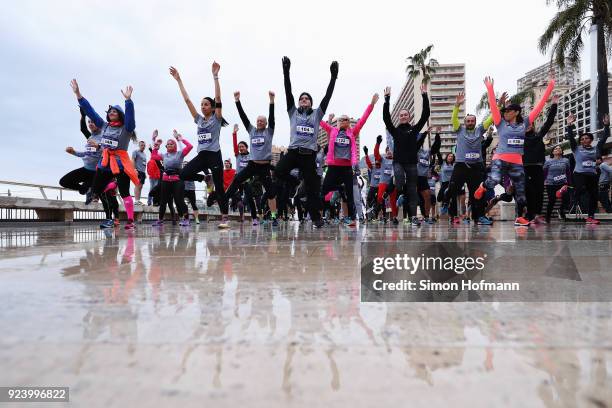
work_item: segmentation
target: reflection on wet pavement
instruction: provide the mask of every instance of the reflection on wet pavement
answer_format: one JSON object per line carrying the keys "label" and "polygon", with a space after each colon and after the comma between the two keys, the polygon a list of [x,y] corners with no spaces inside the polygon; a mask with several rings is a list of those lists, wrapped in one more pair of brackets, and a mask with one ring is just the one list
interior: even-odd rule
{"label": "reflection on wet pavement", "polygon": [[449,400],[458,406],[602,406],[612,405],[612,303],[361,303],[359,273],[360,241],[431,240],[506,242],[517,240],[610,240],[612,226],[554,225],[518,234],[511,225],[501,224],[486,229],[436,227],[416,229],[375,226],[353,230],[331,227],[316,231],[292,223],[275,232],[262,228],[240,227],[220,232],[204,225],[186,230],[171,227],[161,231],[143,225],[135,232],[106,233],[90,226],[0,229],[0,321],[3,329],[0,338],[0,385],[70,385],[71,400],[75,406],[323,406],[448,406]]}

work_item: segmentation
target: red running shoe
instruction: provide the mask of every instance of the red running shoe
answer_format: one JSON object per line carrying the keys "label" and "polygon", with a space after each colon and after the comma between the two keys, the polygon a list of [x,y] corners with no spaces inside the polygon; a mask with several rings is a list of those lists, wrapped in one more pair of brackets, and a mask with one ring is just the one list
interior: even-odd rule
{"label": "red running shoe", "polygon": [[519,226],[528,227],[530,223],[530,221],[523,217],[518,217],[517,219],[516,217],[514,224],[515,226]]}
{"label": "red running shoe", "polygon": [[590,217],[589,216],[586,220],[586,224],[589,224],[596,225],[600,224],[600,221]]}
{"label": "red running shoe", "polygon": [[483,196],[487,189],[486,188],[483,184],[484,183],[481,183],[477,190],[474,193],[474,197],[478,200],[480,200]]}

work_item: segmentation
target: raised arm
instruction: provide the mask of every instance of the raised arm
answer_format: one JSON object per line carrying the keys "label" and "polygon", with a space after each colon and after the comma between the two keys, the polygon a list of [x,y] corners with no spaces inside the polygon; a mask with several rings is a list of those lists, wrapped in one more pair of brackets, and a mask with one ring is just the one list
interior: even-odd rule
{"label": "raised arm", "polygon": [[239,152],[237,138],[238,126],[239,125],[235,124],[233,130],[232,136],[234,155],[237,156],[238,156]]}
{"label": "raised arm", "polygon": [[291,111],[295,106],[295,102],[294,97],[292,93],[290,77],[290,68],[291,62],[288,57],[284,56],[282,60],[285,93],[286,97],[287,111]]}
{"label": "raised arm", "polygon": [[125,121],[124,125],[126,130],[130,132],[134,131],[136,126],[135,121],[135,113],[133,101],[132,102],[131,97],[133,90],[132,86],[127,86],[125,91],[121,91],[125,99]]}
{"label": "raised arm", "polygon": [[336,116],[332,113],[330,113],[328,117],[328,120],[326,121],[321,120],[319,124],[321,124],[320,125],[328,135],[328,142],[329,140],[329,135],[332,130],[331,122],[334,120],[332,119]]}
{"label": "raised arm", "polygon": [[383,117],[383,119],[386,129],[393,135],[396,128],[393,124],[391,117],[390,110],[389,105],[390,107],[390,100],[391,88],[387,86],[384,91]]}
{"label": "raised arm", "polygon": [[553,97],[553,102],[549,109],[547,114],[547,118],[545,122],[540,129],[537,134],[539,138],[543,138],[548,132],[554,123],[557,113],[558,99],[557,95]]}
{"label": "raised arm", "polygon": [[456,97],[455,105],[454,106],[452,112],[451,120],[453,131],[454,132],[458,131],[461,125],[459,119],[459,111],[461,106],[464,102],[465,100],[465,96],[464,92],[459,92],[459,93]]}
{"label": "raised arm", "polygon": [[212,65],[212,72],[214,81],[215,93],[215,114],[218,119],[222,120],[222,110],[221,95],[219,79],[218,73],[219,75],[220,66],[215,60]]}
{"label": "raised arm", "polygon": [[366,164],[369,169],[372,169],[372,163],[368,155],[368,150],[367,146],[363,146],[363,150],[365,155],[365,160]]}
{"label": "raised arm", "polygon": [[268,126],[270,129],[274,129],[275,127],[274,105],[275,101],[275,94],[273,91],[269,91],[269,109],[268,122]]}
{"label": "raised arm", "polygon": [[184,147],[181,152],[182,157],[186,157],[192,149],[193,147],[188,140],[184,139],[181,134],[179,134],[174,128],[173,133],[174,138],[177,140],[177,143],[183,143]]}
{"label": "raised arm", "polygon": [[427,122],[429,118],[430,114],[430,109],[426,85],[422,83],[421,87],[422,99],[422,111],[421,116],[419,120],[415,126],[413,131],[419,133],[424,126]]}
{"label": "raised arm", "polygon": [[234,92],[234,96],[237,109],[241,120],[247,132],[251,132],[250,131],[252,127],[248,118],[248,117],[244,111],[240,100],[240,93],[241,92],[238,91]]}
{"label": "raised arm", "polygon": [[89,103],[82,95],[80,92],[79,86],[75,78],[71,82],[71,87],[77,98],[79,105],[83,110],[88,117],[95,123],[97,127],[101,128],[105,122],[97,113]]}
{"label": "raised arm", "polygon": [[79,105],[80,115],[81,113],[80,124],[80,130],[83,135],[87,140],[91,135],[91,133],[88,128],[86,121],[86,115],[84,109],[80,106]]}
{"label": "raised arm", "polygon": [[417,136],[417,141],[416,146],[417,150],[422,148],[423,145],[427,135],[430,133],[431,128],[426,131],[427,132],[419,133]]}
{"label": "raised arm", "polygon": [[439,133],[441,129],[439,126],[436,130],[436,134],[435,137],[433,145],[432,143],[430,154],[433,155],[437,155],[440,150],[441,146],[441,140],[440,133]]}
{"label": "raised arm", "polygon": [[597,158],[601,158],[603,151],[604,146],[607,140],[610,136],[610,126],[609,128],[610,123],[609,114],[606,114],[603,119],[602,121],[604,126],[603,135],[599,137],[597,145]]}
{"label": "raised arm", "polygon": [[554,88],[555,83],[555,79],[551,76],[547,87],[542,97],[533,110],[529,113],[529,124],[533,124],[538,115],[541,113],[548,99]]}
{"label": "raised arm", "polygon": [[182,96],[194,120],[198,113],[195,107],[190,99],[181,79],[178,71],[176,68],[171,66],[169,69],[171,75],[177,82]]}
{"label": "raised arm", "polygon": [[374,150],[374,155],[376,162],[381,161],[380,149],[380,145],[382,141],[382,136],[380,135],[378,135],[376,140],[376,144]]}
{"label": "raised arm", "polygon": [[577,143],[575,139],[574,132],[574,128],[575,116],[571,113],[567,116],[566,121],[566,140],[568,140],[570,144],[571,150],[574,151],[577,147]]}
{"label": "raised arm", "polygon": [[377,93],[373,95],[373,96],[370,103],[367,107],[365,111],[354,127],[353,130],[353,134],[356,136],[360,132],[362,128],[365,124],[369,117],[375,105],[379,99],[379,95]]}
{"label": "raised arm", "polygon": [[497,104],[494,88],[494,82],[492,78],[487,76],[484,81],[487,90],[489,106],[491,111],[491,114],[493,119],[493,123],[497,126],[501,123],[501,113]]}
{"label": "raised arm", "polygon": [[337,61],[333,61],[330,66],[330,70],[331,76],[326,92],[319,106],[323,113],[327,112],[326,111],[334,90],[335,84],[337,78],[339,66]]}

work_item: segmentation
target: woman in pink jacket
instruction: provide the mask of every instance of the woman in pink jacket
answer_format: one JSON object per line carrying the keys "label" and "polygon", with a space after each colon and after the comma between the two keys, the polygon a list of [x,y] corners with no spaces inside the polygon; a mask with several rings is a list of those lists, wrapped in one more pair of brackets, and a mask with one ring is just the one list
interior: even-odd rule
{"label": "woman in pink jacket", "polygon": [[325,197],[328,192],[338,189],[340,186],[344,186],[344,191],[347,197],[348,211],[348,218],[345,213],[344,222],[351,227],[355,227],[355,212],[353,192],[353,173],[352,166],[358,162],[358,156],[355,139],[368,118],[379,98],[379,94],[374,94],[371,101],[366,110],[354,127],[350,127],[350,118],[346,115],[340,116],[337,121],[338,127],[331,126],[334,115],[330,114],[328,123],[321,120],[320,125],[328,134],[328,151],[326,160],[327,166],[327,172],[324,179],[321,192],[321,197]]}

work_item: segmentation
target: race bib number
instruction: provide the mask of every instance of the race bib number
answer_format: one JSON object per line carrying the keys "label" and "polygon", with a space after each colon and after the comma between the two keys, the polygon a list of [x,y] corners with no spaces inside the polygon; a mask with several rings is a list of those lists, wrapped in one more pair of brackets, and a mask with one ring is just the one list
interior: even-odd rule
{"label": "race bib number", "polygon": [[341,145],[349,145],[350,143],[350,139],[346,138],[336,138],[336,144]]}
{"label": "race bib number", "polygon": [[419,162],[423,165],[424,165],[428,166],[429,164],[429,160],[425,159],[419,159]]}
{"label": "race bib number", "polygon": [[265,138],[261,137],[255,137],[251,139],[251,144],[257,146],[265,144]]}
{"label": "race bib number", "polygon": [[210,143],[212,140],[212,134],[210,133],[202,133],[198,134],[198,142],[201,143]]}
{"label": "race bib number", "polygon": [[245,168],[248,164],[248,162],[242,161],[238,163],[240,164],[239,165],[241,168]]}
{"label": "race bib number", "polygon": [[384,174],[386,175],[390,175],[392,174],[392,170],[388,169],[386,170],[384,170]]}
{"label": "race bib number", "polygon": [[380,179],[381,175],[380,177],[380,174],[375,174],[374,177],[376,179]]}
{"label": "race bib number", "polygon": [[314,128],[309,126],[298,126],[300,125],[296,126],[296,130],[299,135],[306,136],[313,136],[315,132],[314,133]]}
{"label": "race bib number", "polygon": [[92,146],[88,146],[84,148],[87,153],[96,153],[97,149],[96,147]]}
{"label": "race bib number", "polygon": [[507,144],[510,146],[523,146],[524,142],[524,140],[522,139],[508,139]]}
{"label": "race bib number", "polygon": [[596,163],[594,161],[586,160],[588,161],[583,161],[582,164],[583,167],[595,167]]}
{"label": "race bib number", "polygon": [[113,148],[117,148],[118,146],[118,141],[116,140],[111,139],[103,138],[101,142],[101,144],[107,147]]}
{"label": "race bib number", "polygon": [[465,155],[465,159],[479,159],[480,157],[480,153],[466,153]]}
{"label": "race bib number", "polygon": [[316,162],[316,168],[320,168],[320,163],[318,162]]}
{"label": "race bib number", "polygon": [[561,175],[553,177],[553,180],[556,181],[564,180],[566,179],[566,175]]}

